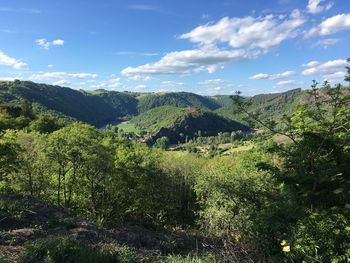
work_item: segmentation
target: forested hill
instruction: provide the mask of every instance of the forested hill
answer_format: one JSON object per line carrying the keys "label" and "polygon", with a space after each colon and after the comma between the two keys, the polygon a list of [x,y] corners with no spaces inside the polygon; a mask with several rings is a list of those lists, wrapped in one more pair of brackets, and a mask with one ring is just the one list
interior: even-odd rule
{"label": "forested hill", "polygon": [[[235,121],[244,122],[242,115],[234,114],[231,97],[223,95],[208,97],[186,92],[168,93],[138,93],[101,90],[90,91],[78,90],[52,85],[40,84],[28,81],[0,81],[0,102],[8,102],[17,103],[24,100],[31,103],[35,112],[49,112],[60,116],[64,116],[92,124],[98,127],[111,123],[116,123],[122,118],[129,119],[149,110],[164,106],[171,106],[178,109],[193,108],[214,111],[221,116]],[[307,92],[297,89],[282,93],[257,95],[246,99],[251,101],[250,111],[255,112],[260,112],[264,118],[273,117],[278,120],[283,114],[293,112],[300,101],[307,104]],[[151,115],[147,114],[139,118],[146,118],[145,122],[149,121],[148,118],[152,119]],[[170,116],[180,112],[176,109]],[[159,125],[158,120],[153,123]]]}
{"label": "forested hill", "polygon": [[215,136],[220,132],[248,131],[249,127],[237,122],[227,119],[209,111],[193,108],[179,108],[171,106],[162,106],[145,112],[131,120],[139,129],[147,131],[151,136],[151,143],[162,137],[167,137],[171,143],[185,142],[187,140],[199,135],[204,136]]}
{"label": "forested hill", "polygon": [[26,81],[18,81],[8,82],[0,82],[0,101],[11,102],[9,101],[15,102],[23,99],[33,103],[39,104],[43,108],[55,111],[65,115],[97,126],[112,122],[116,120],[116,118],[123,116],[123,112],[115,108],[112,104],[107,102],[105,98],[101,96],[97,96],[87,93],[64,87],[42,84]]}
{"label": "forested hill", "polygon": [[[278,122],[284,114],[288,115],[293,113],[296,109],[299,104],[309,104],[309,96],[306,90],[297,89],[293,89],[286,92],[281,93],[265,94],[260,94],[246,99],[251,104],[248,108],[249,112],[259,113],[260,117],[264,120],[269,119],[273,119]],[[244,118],[245,114],[240,113],[236,113],[232,100],[229,102],[226,97],[226,102],[224,106],[215,111],[222,116],[230,119],[244,122]]]}
{"label": "forested hill", "polygon": [[216,102],[213,98],[201,96],[193,93],[183,92],[178,92],[176,93],[166,93],[150,94],[139,97],[139,103],[138,108],[141,113],[153,108],[161,106],[174,106],[183,108],[188,107],[194,107],[198,108],[211,110],[215,110],[221,107],[219,103]]}

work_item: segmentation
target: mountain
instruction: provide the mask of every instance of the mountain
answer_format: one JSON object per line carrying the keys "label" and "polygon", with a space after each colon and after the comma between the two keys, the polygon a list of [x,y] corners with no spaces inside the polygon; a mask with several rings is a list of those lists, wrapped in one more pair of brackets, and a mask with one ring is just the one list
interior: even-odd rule
{"label": "mountain", "polygon": [[[285,92],[281,93],[267,94],[262,94],[251,97],[244,98],[251,103],[248,109],[249,112],[254,113],[259,113],[261,119],[273,119],[278,122],[284,114],[289,114],[293,113],[296,109],[297,105],[301,103],[309,103],[309,96],[306,91],[302,91],[301,89],[295,89]],[[239,114],[235,113],[235,108],[231,99],[231,103],[217,110],[216,109],[216,113],[224,117],[242,122],[245,122],[245,114]]]}
{"label": "mountain", "polygon": [[127,95],[122,95],[119,101],[124,103],[124,106],[120,103],[119,107],[117,107],[116,98],[121,94],[113,94],[110,96],[106,96],[102,93],[96,95],[68,88],[53,85],[39,84],[28,81],[0,81],[0,101],[7,102],[12,102],[21,100],[25,100],[35,105],[35,109],[39,111],[51,111],[68,116],[72,118],[92,124],[97,126],[101,126],[105,124],[115,122],[118,117],[123,117],[128,110],[125,106],[128,103],[128,99],[132,100],[132,98],[126,98]]}
{"label": "mountain", "polygon": [[133,93],[120,92],[114,91],[109,91],[101,89],[89,92],[90,94],[98,96],[102,98],[105,103],[106,103],[114,109],[116,113],[120,114],[120,116],[135,115],[139,114],[138,113],[138,101],[134,95]]}
{"label": "mountain", "polygon": [[131,121],[138,129],[149,131],[151,138],[149,142],[152,143],[164,136],[168,137],[171,143],[183,142],[187,139],[191,139],[199,133],[203,136],[214,136],[221,132],[230,132],[239,130],[244,131],[250,131],[249,127],[235,121],[227,119],[210,111],[193,108],[179,108],[172,106],[162,106],[150,110],[132,119]]}
{"label": "mountain", "polygon": [[188,107],[192,107],[210,110],[215,110],[221,107],[219,103],[217,103],[213,98],[201,96],[193,93],[183,92],[171,93],[160,93],[144,95],[140,96],[139,99],[138,109],[140,113],[144,112],[153,108],[164,106],[172,106],[184,108]]}
{"label": "mountain", "polygon": [[[173,124],[176,119],[188,112],[188,108],[197,109],[201,109],[205,111],[214,111],[219,115],[227,119],[247,124],[244,114],[236,114],[230,96],[226,95],[221,95],[209,97],[186,92],[158,93],[140,93],[109,91],[101,89],[93,91],[76,90],[64,87],[54,85],[40,84],[28,81],[0,81],[0,103],[5,102],[18,103],[24,100],[30,102],[35,113],[46,112],[52,113],[62,118],[79,120],[100,127],[110,123],[115,123],[122,119],[129,119],[133,116],[141,115],[134,120],[141,127],[148,129],[159,131],[160,127],[169,128],[168,126]],[[284,114],[292,113],[296,108],[299,103],[310,103],[310,99],[308,93],[299,89],[295,89],[283,93],[267,94],[258,95],[245,98],[252,103],[248,109],[251,113],[256,112],[260,113],[262,119],[273,119],[278,122]],[[158,109],[143,115],[150,109]],[[156,108],[169,105],[169,107],[159,109]]]}

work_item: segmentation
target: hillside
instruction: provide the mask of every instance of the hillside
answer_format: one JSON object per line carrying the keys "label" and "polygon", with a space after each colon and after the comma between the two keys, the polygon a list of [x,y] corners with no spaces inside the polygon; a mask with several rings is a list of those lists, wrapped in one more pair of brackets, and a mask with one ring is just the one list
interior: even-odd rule
{"label": "hillside", "polygon": [[152,138],[151,143],[164,136],[168,137],[171,143],[183,142],[187,139],[191,139],[200,132],[202,136],[212,136],[216,135],[220,132],[230,132],[238,130],[248,131],[249,127],[246,126],[234,121],[227,119],[209,111],[191,108],[179,108],[171,106],[162,106],[145,112],[131,120],[139,129],[148,131]]}
{"label": "hillside", "polygon": [[26,81],[20,81],[8,82],[0,81],[0,100],[7,102],[10,101],[14,101],[24,99],[32,103],[36,103],[47,109],[55,111],[76,119],[99,126],[107,123],[115,121],[116,118],[123,115],[121,113],[116,111],[113,107],[106,103],[102,97],[92,95],[68,88],[58,86],[42,84]]}
{"label": "hillside", "polygon": [[[258,112],[262,119],[272,118],[277,122],[281,119],[284,114],[290,114],[295,111],[296,108],[299,103],[308,103],[308,96],[307,92],[300,89],[295,89],[285,92],[281,93],[267,94],[262,94],[251,97],[245,99],[251,103],[248,109],[251,112]],[[235,108],[231,100],[231,104],[225,106],[217,110],[216,109],[216,113],[224,117],[238,121],[245,122],[245,114],[236,114],[234,110]]]}
{"label": "hillside", "polygon": [[[167,127],[173,123],[175,119],[187,111],[186,108],[194,108],[206,110],[212,110],[222,117],[247,124],[243,114],[234,114],[234,109],[230,96],[222,95],[208,97],[186,92],[170,93],[140,93],[109,91],[103,89],[92,91],[77,90],[53,85],[40,84],[28,81],[15,81],[0,81],[0,102],[10,102],[17,103],[22,100],[30,101],[35,112],[48,112],[62,118],[66,118],[70,120],[78,120],[92,124],[98,127],[111,123],[117,123],[121,118],[128,119],[132,116],[141,115],[133,121],[143,129],[151,132],[156,131],[163,127]],[[282,93],[257,95],[246,99],[252,102],[249,111],[254,112],[260,112],[262,119],[273,118],[277,121],[285,114],[289,114],[294,111],[299,103],[309,103],[308,93],[300,89],[296,89]],[[157,120],[159,114],[156,110],[144,115],[141,114],[160,106],[168,106],[171,108],[163,108],[165,119]]]}
{"label": "hillside", "polygon": [[193,93],[183,92],[179,92],[177,93],[162,93],[143,95],[139,97],[138,109],[140,113],[144,112],[153,108],[164,106],[172,106],[184,108],[188,107],[192,107],[210,110],[215,110],[220,108],[220,104],[211,98],[198,95]]}
{"label": "hillside", "polygon": [[122,92],[113,91],[109,91],[101,89],[99,89],[91,92],[89,93],[100,97],[104,100],[105,104],[106,103],[114,109],[117,114],[118,112],[119,116],[133,115],[137,115],[138,111],[137,109],[138,101],[135,97],[128,93]]}
{"label": "hillside", "polygon": [[204,252],[210,248],[203,245],[209,243],[219,249],[223,247],[219,241],[207,240],[199,236],[162,232],[158,232],[135,226],[120,226],[112,228],[99,227],[95,224],[75,217],[65,209],[55,207],[39,199],[31,197],[4,193],[0,193],[0,261],[5,263],[12,262],[26,263],[31,262],[70,262],[74,263],[83,262],[95,263],[100,262],[117,262],[121,263],[142,262],[160,262],[174,254],[186,254],[190,251],[196,249]]}

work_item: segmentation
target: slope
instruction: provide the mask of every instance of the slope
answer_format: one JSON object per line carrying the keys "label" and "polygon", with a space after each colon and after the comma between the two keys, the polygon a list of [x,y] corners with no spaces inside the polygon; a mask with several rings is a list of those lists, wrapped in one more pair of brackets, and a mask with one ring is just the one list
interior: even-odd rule
{"label": "slope", "polygon": [[162,106],[148,111],[132,119],[131,121],[137,127],[148,132],[151,137],[149,141],[151,143],[164,136],[168,137],[171,143],[183,142],[187,139],[190,139],[199,134],[202,136],[211,136],[216,135],[220,132],[230,132],[238,130],[248,131],[249,127],[235,121],[230,120],[220,116],[212,112],[193,108],[179,108],[171,106]]}
{"label": "slope", "polygon": [[161,93],[144,95],[139,97],[139,101],[138,108],[140,113],[144,112],[153,108],[164,106],[173,106],[185,108],[186,107],[194,107],[203,109],[214,110],[220,108],[220,106],[215,100],[211,98],[198,95],[193,93],[183,92],[178,92],[176,93]]}
{"label": "slope", "polygon": [[119,110],[124,106],[119,107],[119,108],[112,104],[107,103],[107,99],[103,98],[103,96],[98,96],[64,87],[36,83],[28,81],[0,81],[0,101],[13,102],[25,99],[36,106],[35,109],[41,109],[44,111],[48,111],[48,110],[60,113],[75,119],[89,123],[98,126],[113,122],[119,117],[124,116],[124,111]]}

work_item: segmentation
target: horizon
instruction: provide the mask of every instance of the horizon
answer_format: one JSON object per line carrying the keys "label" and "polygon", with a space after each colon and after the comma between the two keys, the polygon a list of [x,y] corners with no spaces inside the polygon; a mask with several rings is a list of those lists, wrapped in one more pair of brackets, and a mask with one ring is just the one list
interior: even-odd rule
{"label": "horizon", "polygon": [[28,2],[23,0],[15,1],[4,0],[0,6],[0,80],[9,80],[18,79],[69,87],[74,89],[94,90],[99,89],[145,93],[174,92],[189,92],[204,96],[230,95],[239,90],[246,96],[284,92],[295,88],[307,89],[314,78],[319,82],[326,80],[333,84],[342,83],[345,75],[345,66],[349,67],[347,49],[350,38],[348,33],[350,29],[350,3],[345,1],[309,0],[295,2],[290,0],[269,0],[263,3],[256,0],[248,0],[243,4],[237,1],[221,0],[214,3],[209,1],[159,1],[154,0],[141,3],[136,1],[125,2],[108,0],[98,4],[92,1],[73,1],[48,2],[41,0]]}

